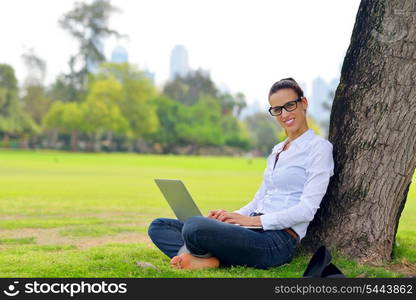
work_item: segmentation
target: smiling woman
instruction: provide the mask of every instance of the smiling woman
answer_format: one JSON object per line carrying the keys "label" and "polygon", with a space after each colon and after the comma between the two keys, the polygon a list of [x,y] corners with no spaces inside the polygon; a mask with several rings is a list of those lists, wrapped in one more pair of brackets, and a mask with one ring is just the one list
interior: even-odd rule
{"label": "smiling woman", "polygon": [[306,113],[308,102],[301,89],[294,79],[286,78],[274,83],[269,92],[270,113],[285,130],[288,137],[282,142],[276,145],[268,158],[261,186],[252,201],[237,211],[231,212],[221,209],[211,211],[207,217],[195,216],[188,219],[184,222],[176,219],[160,218],[154,220],[149,227],[148,234],[158,248],[171,258],[171,266],[179,269],[197,269],[240,265],[264,269],[288,263],[293,259],[301,240],[306,234],[307,228],[314,216],[326,191],[330,178],[333,174],[334,163],[332,155],[332,144],[323,138],[314,134],[313,130],[308,128]]}
{"label": "smiling woman", "polygon": [[[285,78],[275,83],[271,88],[269,94],[269,102],[271,106],[269,109],[270,114],[276,117],[277,122],[284,128],[287,136],[290,136],[290,140],[294,139],[308,128],[306,117],[306,111],[308,106],[308,102],[302,90],[293,78]],[[301,106],[303,111],[297,109],[299,103]],[[288,102],[287,99],[294,99]]]}

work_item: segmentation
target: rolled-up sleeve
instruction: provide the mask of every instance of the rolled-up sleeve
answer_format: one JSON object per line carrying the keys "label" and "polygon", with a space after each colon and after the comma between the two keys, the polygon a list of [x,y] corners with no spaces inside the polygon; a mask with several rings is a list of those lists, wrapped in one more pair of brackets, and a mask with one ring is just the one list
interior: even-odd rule
{"label": "rolled-up sleeve", "polygon": [[243,207],[238,210],[235,211],[233,211],[242,215],[249,216],[251,212],[252,212],[256,209],[259,202],[261,198],[263,198],[266,192],[266,188],[265,186],[264,179],[260,187],[256,193],[253,199],[253,200]]}
{"label": "rolled-up sleeve", "polygon": [[334,174],[333,147],[329,141],[325,140],[322,140],[312,147],[311,152],[308,158],[308,167],[306,171],[307,178],[304,185],[303,191],[301,195],[299,203],[284,210],[265,214],[260,217],[262,224],[264,230],[279,230],[291,227],[299,223],[309,222],[313,220],[315,214],[319,207],[323,197],[326,193],[330,178]]}

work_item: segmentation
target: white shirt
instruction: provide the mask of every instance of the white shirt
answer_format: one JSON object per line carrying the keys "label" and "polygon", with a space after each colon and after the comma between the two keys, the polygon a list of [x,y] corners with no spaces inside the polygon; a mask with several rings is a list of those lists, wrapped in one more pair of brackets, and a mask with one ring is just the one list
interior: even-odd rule
{"label": "white shirt", "polygon": [[267,164],[264,174],[262,184],[251,202],[235,212],[248,216],[253,212],[259,212],[265,214],[260,216],[261,222],[264,230],[279,230],[291,227],[298,235],[301,240],[305,235],[309,224],[313,219],[315,214],[318,209],[322,199],[326,192],[330,177],[333,175],[334,164],[332,151],[333,147],[329,141],[315,134],[313,129],[309,129],[291,142],[288,149],[280,153],[275,169],[273,170],[276,154],[281,151],[288,139],[274,146],[271,154],[267,159]]}

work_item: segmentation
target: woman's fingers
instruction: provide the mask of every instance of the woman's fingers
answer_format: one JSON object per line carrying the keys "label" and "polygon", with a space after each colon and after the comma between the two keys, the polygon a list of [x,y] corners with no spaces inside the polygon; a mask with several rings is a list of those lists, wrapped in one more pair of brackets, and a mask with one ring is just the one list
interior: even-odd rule
{"label": "woman's fingers", "polygon": [[209,218],[214,218],[214,216],[217,210],[211,210],[208,215]]}
{"label": "woman's fingers", "polygon": [[219,220],[220,217],[225,213],[226,213],[226,211],[221,209],[219,210],[217,210],[214,214],[214,218]]}
{"label": "woman's fingers", "polygon": [[213,210],[209,212],[208,217],[211,218],[216,219],[222,222],[224,222],[231,219],[233,223],[238,223],[235,221],[235,217],[241,215],[234,213],[230,212],[226,212],[228,211],[221,209],[217,209],[219,210]]}
{"label": "woman's fingers", "polygon": [[231,212],[229,212],[222,215],[222,220],[220,221],[227,223],[235,224],[239,224],[241,225],[244,220],[243,221],[244,217],[243,216],[237,213]]}
{"label": "woman's fingers", "polygon": [[226,212],[226,211],[222,209],[217,209],[219,210],[214,210],[210,211],[208,217],[211,218],[218,219],[219,215],[220,217],[222,213]]}
{"label": "woman's fingers", "polygon": [[221,214],[218,219],[219,221],[226,222],[224,221],[229,220],[233,219],[233,214],[231,213],[226,212],[222,214]]}

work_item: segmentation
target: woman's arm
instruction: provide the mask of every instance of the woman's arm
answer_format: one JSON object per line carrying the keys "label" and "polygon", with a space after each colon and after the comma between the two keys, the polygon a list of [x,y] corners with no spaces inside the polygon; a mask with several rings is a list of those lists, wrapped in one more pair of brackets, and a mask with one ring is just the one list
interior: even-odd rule
{"label": "woman's arm", "polygon": [[331,143],[325,140],[323,140],[315,146],[313,148],[309,158],[309,166],[306,171],[307,177],[299,203],[293,206],[281,211],[270,213],[260,216],[262,225],[265,230],[279,230],[290,227],[299,223],[308,222],[312,221],[322,199],[326,192],[329,182],[329,180],[333,173],[334,164],[332,152],[333,148]]}

